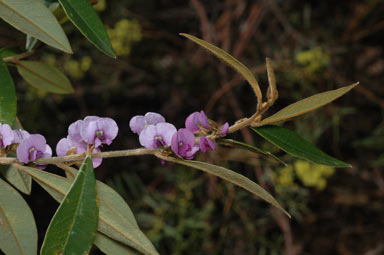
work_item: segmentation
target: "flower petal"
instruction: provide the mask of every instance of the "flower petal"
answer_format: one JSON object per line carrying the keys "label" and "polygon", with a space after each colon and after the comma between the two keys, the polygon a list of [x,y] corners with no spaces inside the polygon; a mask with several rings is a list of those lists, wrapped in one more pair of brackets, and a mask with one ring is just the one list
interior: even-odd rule
{"label": "flower petal", "polygon": [[200,130],[198,126],[199,119],[200,113],[198,112],[193,112],[195,113],[191,113],[187,118],[185,122],[185,125],[187,129],[194,133],[198,132]]}
{"label": "flower petal", "polygon": [[97,121],[97,126],[98,126],[100,130],[102,130],[104,134],[103,136],[104,140],[101,141],[107,144],[108,144],[109,146],[116,137],[118,133],[118,127],[116,123],[113,119],[109,118],[99,118]]}
{"label": "flower petal", "polygon": [[171,144],[173,135],[177,132],[177,130],[175,126],[169,123],[159,123],[155,125],[156,129],[156,133],[163,138],[164,143],[168,146],[172,145]]}
{"label": "flower petal", "polygon": [[80,132],[83,124],[83,120],[79,120],[71,124],[70,125],[68,129],[68,136],[72,139],[70,140],[79,141],[79,143],[82,139]]}
{"label": "flower petal", "polygon": [[66,138],[61,138],[63,139],[60,139],[56,146],[56,154],[59,156],[66,156],[66,153],[71,149],[72,145],[71,141],[70,140]]}
{"label": "flower petal", "polygon": [[146,123],[145,121],[145,117],[140,115],[136,116],[135,116],[130,120],[129,125],[133,133],[135,133],[139,135],[144,128]]}
{"label": "flower petal", "polygon": [[0,124],[0,134],[1,138],[0,139],[0,147],[4,147],[4,148],[9,145],[13,143],[12,142],[14,138],[14,133],[11,128],[8,124]]}
{"label": "flower petal", "polygon": [[146,113],[144,117],[145,117],[145,125],[154,125],[160,123],[164,123],[166,122],[164,117],[161,115],[157,113],[153,112],[149,112],[147,113]]}
{"label": "flower petal", "polygon": [[156,128],[154,125],[150,125],[147,127],[140,133],[139,138],[140,144],[146,148],[151,149],[156,149],[154,141],[156,134]]}

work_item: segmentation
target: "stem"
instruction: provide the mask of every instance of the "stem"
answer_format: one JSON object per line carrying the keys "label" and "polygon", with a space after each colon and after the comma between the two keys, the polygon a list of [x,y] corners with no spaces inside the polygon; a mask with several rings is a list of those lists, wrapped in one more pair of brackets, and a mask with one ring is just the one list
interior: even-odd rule
{"label": "stem", "polygon": [[[148,155],[152,155],[156,154],[156,150],[154,150],[143,148],[139,148],[137,149],[123,150],[97,153],[93,153],[89,155],[93,158],[103,158],[122,157],[131,156]],[[83,152],[82,154],[78,154],[66,156],[58,157],[44,158],[40,158],[35,161],[35,163],[40,164],[53,164],[83,160],[87,156]],[[16,158],[12,158],[0,157],[0,164],[10,164],[19,162]]]}
{"label": "stem", "polygon": [[6,62],[10,62],[15,63],[19,60],[27,57],[33,54],[35,52],[32,50],[30,51],[28,51],[15,56],[11,56],[3,58],[3,61]]}

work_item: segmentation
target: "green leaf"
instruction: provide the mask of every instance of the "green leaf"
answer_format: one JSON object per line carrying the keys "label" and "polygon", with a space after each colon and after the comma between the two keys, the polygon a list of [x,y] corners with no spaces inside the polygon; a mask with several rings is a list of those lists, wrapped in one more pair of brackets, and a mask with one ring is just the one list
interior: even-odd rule
{"label": "green leaf", "polygon": [[96,234],[98,222],[98,218],[99,210],[97,202],[96,183],[91,159],[89,157],[84,160],[78,173],[68,192],[65,196],[50,223],[40,253],[46,255],[51,254],[88,254],[93,244]]}
{"label": "green leaf", "polygon": [[71,47],[65,34],[62,28],[50,10],[39,0],[2,0],[0,3],[0,17],[17,29],[36,38],[53,47],[68,53],[72,53]]}
{"label": "green leaf", "polygon": [[[98,231],[112,238],[136,249],[144,254],[152,255],[158,253],[146,236],[141,231],[138,227],[132,212],[126,203],[117,192],[108,186],[102,183],[97,181],[97,186],[99,202],[99,220]],[[34,168],[17,165],[17,168],[27,173],[32,176],[34,180],[38,182],[55,200],[61,202],[68,189],[72,182],[63,177]]]}
{"label": "green leaf", "polygon": [[11,46],[7,47],[1,48],[0,53],[0,57],[3,58],[14,56],[21,54],[23,52],[20,47],[16,46]]}
{"label": "green leaf", "polygon": [[98,232],[96,236],[94,244],[103,252],[106,254],[111,255],[137,255],[142,254],[123,244],[112,239],[105,235]]}
{"label": "green leaf", "polygon": [[6,182],[0,179],[0,250],[9,255],[37,255],[37,241],[38,241],[36,224],[31,210],[20,194]]}
{"label": "green leaf", "polygon": [[284,165],[288,165],[286,163],[270,152],[266,151],[262,149],[246,143],[241,142],[236,140],[230,139],[220,139],[216,141],[220,144],[221,144],[233,147],[235,147],[247,150],[252,152],[259,153],[264,155],[269,156],[273,158],[278,161]]}
{"label": "green leaf", "polygon": [[17,69],[20,75],[32,86],[39,89],[49,92],[61,94],[73,93],[74,91],[70,82],[66,76],[60,71],[56,68],[45,63],[36,61],[16,61]]}
{"label": "green leaf", "polygon": [[113,50],[110,42],[109,37],[105,29],[103,24],[99,18],[96,12],[88,0],[58,0],[64,9],[68,17],[71,21],[88,40],[92,43],[101,51],[107,55],[115,58],[115,54]]}
{"label": "green leaf", "polygon": [[250,128],[265,139],[284,151],[293,156],[304,159],[310,161],[314,163],[326,165],[336,167],[350,167],[350,165],[346,163],[336,159],[328,155],[317,148],[292,131],[278,126],[270,125],[254,128]]}
{"label": "green leaf", "polygon": [[30,195],[31,191],[32,179],[29,175],[19,170],[12,166],[0,166],[1,168],[5,168],[6,169],[2,169],[3,174],[5,179],[13,185],[20,191],[28,195]]}
{"label": "green leaf", "polygon": [[189,39],[198,44],[212,53],[216,56],[221,59],[230,66],[239,72],[249,83],[252,87],[256,96],[258,99],[258,104],[260,104],[262,100],[262,95],[259,84],[252,73],[245,65],[225,51],[209,43],[194,36],[188,34],[182,33],[179,34]]}
{"label": "green leaf", "polygon": [[6,123],[12,125],[14,122],[16,116],[17,104],[16,97],[16,93],[13,81],[7,67],[2,58],[0,58],[0,123]]}
{"label": "green leaf", "polygon": [[157,155],[162,159],[184,165],[201,170],[219,177],[236,185],[241,187],[262,199],[271,204],[277,208],[281,210],[289,217],[291,217],[288,212],[284,210],[276,200],[264,189],[259,185],[254,182],[248,178],[229,169],[204,162],[197,161],[191,160],[184,160],[172,157],[168,157]]}
{"label": "green leaf", "polygon": [[26,38],[26,45],[25,47],[27,51],[30,51],[34,48],[38,41],[36,38],[29,35],[27,35]]}
{"label": "green leaf", "polygon": [[358,82],[351,85],[334,90],[329,91],[317,94],[296,102],[282,109],[276,113],[269,117],[261,121],[260,125],[264,125],[286,120],[303,114],[314,110],[331,102],[345,94],[359,84]]}

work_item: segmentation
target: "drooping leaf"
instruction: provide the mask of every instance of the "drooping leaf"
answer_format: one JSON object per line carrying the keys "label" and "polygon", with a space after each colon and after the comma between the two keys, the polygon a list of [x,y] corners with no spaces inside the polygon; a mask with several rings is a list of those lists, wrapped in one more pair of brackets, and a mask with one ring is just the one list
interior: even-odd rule
{"label": "drooping leaf", "polygon": [[[98,231],[117,241],[132,247],[144,254],[153,255],[158,253],[149,240],[141,231],[138,227],[132,212],[128,206],[118,193],[111,188],[101,182],[97,182],[97,186],[99,202],[99,220]],[[16,167],[32,176],[34,180],[38,182],[55,200],[61,202],[64,196],[71,185],[71,181],[63,177],[34,168],[23,166],[18,166]]]}
{"label": "drooping leaf", "polygon": [[65,196],[50,223],[41,250],[41,254],[88,254],[93,244],[97,231],[99,208],[97,202],[96,182],[92,162],[90,158],[86,158],[83,163],[77,175],[68,192]]}
{"label": "drooping leaf", "polygon": [[264,150],[255,146],[245,143],[236,140],[230,139],[219,139],[217,142],[220,144],[226,145],[228,146],[235,147],[247,150],[253,152],[259,153],[264,155],[269,156],[273,158],[281,163],[285,165],[287,165],[286,163],[270,152]]}
{"label": "drooping leaf", "polygon": [[13,81],[7,67],[2,58],[0,58],[0,123],[4,124],[6,123],[12,125],[15,119],[16,113],[17,108],[16,93]]}
{"label": "drooping leaf", "polygon": [[50,10],[39,0],[2,0],[0,3],[0,17],[17,29],[36,38],[53,47],[68,53],[72,53],[71,47],[65,34],[62,28]]}
{"label": "drooping leaf", "polygon": [[254,182],[248,178],[229,169],[219,166],[214,165],[204,162],[197,161],[191,160],[184,160],[172,157],[158,156],[165,160],[188,166],[212,174],[241,187],[274,206],[279,209],[283,211],[286,215],[290,217],[289,213],[282,208],[279,203],[275,200],[273,196],[271,195],[264,189],[259,185]]}
{"label": "drooping leaf", "polygon": [[102,22],[101,21],[96,12],[88,0],[59,0],[59,2],[62,6],[71,22],[79,29],[83,35],[101,51],[107,55],[115,58],[115,54],[113,50],[107,33]]}
{"label": "drooping leaf", "polygon": [[189,39],[198,44],[212,53],[216,56],[221,59],[231,67],[238,71],[249,83],[251,85],[258,100],[258,103],[261,103],[262,97],[262,95],[259,84],[252,73],[245,65],[225,51],[209,43],[194,36],[188,34],[182,33],[179,34]]}
{"label": "drooping leaf", "polygon": [[139,255],[142,254],[125,245],[119,242],[114,240],[103,234],[99,232],[98,232],[96,236],[94,244],[103,252],[106,254],[111,255]]}
{"label": "drooping leaf", "polygon": [[37,255],[37,241],[38,241],[36,224],[31,210],[20,194],[6,182],[0,179],[0,250],[9,255]]}
{"label": "drooping leaf", "polygon": [[282,127],[272,125],[268,125],[255,128],[250,128],[265,139],[284,151],[293,156],[304,159],[310,161],[314,163],[326,165],[336,167],[350,167],[350,165],[346,163],[332,157],[323,152],[295,133],[288,129]]}
{"label": "drooping leaf", "polygon": [[66,76],[60,71],[56,68],[45,63],[36,61],[17,61],[17,69],[20,75],[32,86],[39,89],[49,92],[61,94],[73,93],[74,91],[70,82]]}
{"label": "drooping leaf", "polygon": [[352,89],[360,83],[354,83],[354,84],[334,90],[329,91],[317,94],[296,102],[282,109],[276,113],[269,117],[261,121],[260,125],[264,125],[286,120],[303,114],[314,110],[331,102],[340,97]]}

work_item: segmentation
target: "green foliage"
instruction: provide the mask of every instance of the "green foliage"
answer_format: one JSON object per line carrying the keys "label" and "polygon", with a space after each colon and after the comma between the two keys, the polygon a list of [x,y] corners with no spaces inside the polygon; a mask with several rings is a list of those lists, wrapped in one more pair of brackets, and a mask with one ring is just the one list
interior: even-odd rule
{"label": "green foliage", "polygon": [[107,33],[103,25],[96,12],[88,0],[58,0],[64,9],[68,17],[71,21],[88,40],[92,43],[101,51],[107,55],[115,58],[115,54],[113,50]]}
{"label": "green foliage", "polygon": [[91,159],[88,156],[84,161],[74,181],[66,194],[52,219],[47,231],[41,250],[41,253],[45,255],[53,254],[88,254],[93,244],[96,234],[98,223],[99,210],[96,191],[96,182]]}
{"label": "green foliage", "polygon": [[111,41],[112,46],[115,51],[117,56],[128,56],[131,51],[131,47],[133,43],[138,42],[142,39],[141,28],[140,24],[135,20],[122,19],[117,22],[113,28],[108,28],[107,31]]}
{"label": "green foliage", "polygon": [[[0,57],[0,123],[7,123],[13,125],[15,119],[17,106],[16,101],[16,93],[13,81],[11,75],[10,75],[6,65]],[[2,49],[0,52],[1,53]]]}
{"label": "green foliage", "polygon": [[0,17],[19,30],[36,38],[55,48],[56,48],[68,53],[72,53],[72,49],[64,32],[60,25],[49,9],[39,0],[21,0],[17,1],[9,0],[0,1]]}
{"label": "green foliage", "polygon": [[5,254],[20,255],[24,254],[27,255],[37,255],[37,231],[35,221],[31,210],[20,194],[8,184],[0,178],[0,248]]}

